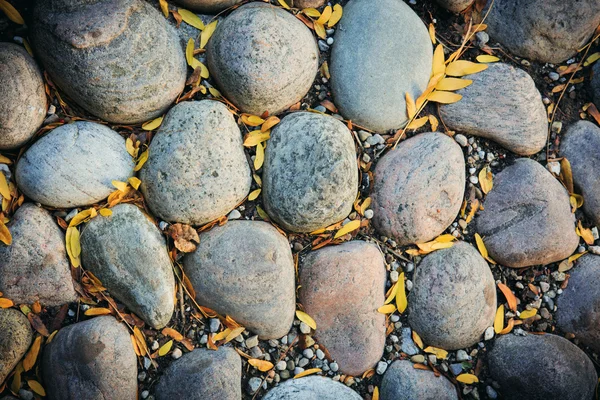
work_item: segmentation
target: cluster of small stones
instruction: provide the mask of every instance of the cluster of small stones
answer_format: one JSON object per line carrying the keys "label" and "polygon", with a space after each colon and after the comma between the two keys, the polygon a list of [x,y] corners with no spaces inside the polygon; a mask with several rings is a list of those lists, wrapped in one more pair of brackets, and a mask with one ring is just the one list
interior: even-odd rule
{"label": "cluster of small stones", "polygon": [[[67,323],[44,347],[39,372],[49,399],[102,398],[124,400],[140,398],[235,399],[262,394],[264,399],[361,399],[354,389],[372,369],[382,399],[459,399],[454,378],[477,368],[474,362],[482,353],[488,367],[484,386],[461,385],[462,395],[491,398],[592,399],[598,376],[588,355],[569,340],[555,334],[531,335],[553,329],[593,351],[600,352],[600,246],[580,246],[568,193],[558,180],[561,164],[531,157],[545,148],[548,129],[545,102],[530,75],[520,68],[500,62],[469,78],[473,84],[459,91],[462,101],[440,107],[440,115],[455,136],[426,131],[402,141],[387,152],[388,133],[406,124],[406,92],[416,98],[427,86],[432,64],[432,46],[426,27],[408,5],[398,0],[349,0],[340,23],[321,40],[288,11],[261,1],[239,6],[240,0],[177,0],[178,4],[199,13],[215,14],[236,7],[222,18],[203,55],[213,79],[202,83],[215,87],[243,113],[279,115],[282,121],[269,133],[263,168],[256,172],[231,109],[211,96],[173,105],[188,79],[182,42],[199,32],[172,24],[144,0],[109,1],[49,0],[36,5],[31,22],[31,38],[36,57],[53,81],[79,108],[114,125],[135,124],[166,115],[149,146],[149,159],[138,173],[121,134],[105,123],[80,121],[60,126],[36,138],[37,128],[58,121],[55,104],[47,104],[41,66],[20,46],[0,42],[0,150],[23,151],[13,171],[0,163],[0,170],[27,198],[7,223],[14,243],[0,246],[0,293],[18,304],[58,306],[78,301],[80,286],[72,277],[59,217],[68,223],[78,211],[102,201],[114,190],[113,181],[125,181],[138,174],[147,211],[132,203],[113,206],[111,215],[96,217],[81,227],[81,266],[95,275],[114,299],[145,322],[148,346],[155,353],[166,340],[155,331],[170,325],[174,314],[191,319],[190,308],[175,310],[176,278],[164,233],[173,222],[200,226],[227,215],[229,222],[201,233],[196,250],[177,259],[197,294],[191,301],[237,320],[246,330],[216,351],[207,349],[211,336],[224,328],[220,318],[197,319],[186,334],[198,348],[188,352],[175,343],[169,365],[161,364],[157,381],[152,359],[143,357],[139,366],[127,327],[111,315],[79,320],[89,305],[68,308]],[[600,22],[600,11],[593,0],[570,5],[558,0],[535,0],[526,5],[516,0],[496,0],[487,20],[489,34],[520,58],[559,63],[576,54]],[[600,128],[584,120],[566,128],[558,154],[570,161],[576,192],[583,194],[585,218],[599,225]],[[0,308],[0,342],[0,386],[33,344],[34,331],[21,310]],[[359,218],[352,208],[357,196],[373,198],[364,216],[375,228],[341,244],[312,250],[304,234]],[[539,309],[539,314],[509,335],[495,336],[493,325],[498,303],[496,283],[514,281],[520,309]],[[388,289],[400,279],[400,273],[406,274],[407,315],[378,313]],[[452,247],[410,260],[401,255],[401,247],[430,241],[446,231],[457,239]],[[321,104],[312,112],[283,113],[313,90],[320,102],[331,97],[340,111],[330,116]],[[273,224],[253,219],[257,203],[243,203],[253,188],[255,173],[262,175],[261,203]],[[519,273],[518,268],[552,264],[587,250],[569,274],[548,269]],[[486,196],[479,187],[478,172],[489,165],[494,172],[494,188]],[[461,211],[464,199],[482,201],[482,209],[471,223]],[[491,265],[470,242],[475,232],[483,236],[490,257],[504,267]],[[457,13],[473,5],[469,0],[437,0],[446,9]],[[275,368],[262,375],[235,349],[252,358],[271,362]],[[450,351],[446,360],[421,350],[415,333],[428,345]],[[317,330],[295,318],[297,301],[316,322]],[[292,0],[292,8],[322,7],[324,0]],[[322,59],[330,59],[331,80],[316,76]],[[311,368],[320,368],[322,376],[289,379]],[[444,377],[413,367],[417,364],[434,366]],[[22,398],[34,398],[24,384],[15,391]],[[596,76],[591,88],[596,99],[600,98],[600,82]],[[373,174],[359,173],[360,169],[376,161]],[[362,388],[369,399],[375,388],[369,383]],[[491,38],[477,35],[481,47]],[[363,129],[349,130],[347,119]],[[552,126],[554,140],[562,129]]]}

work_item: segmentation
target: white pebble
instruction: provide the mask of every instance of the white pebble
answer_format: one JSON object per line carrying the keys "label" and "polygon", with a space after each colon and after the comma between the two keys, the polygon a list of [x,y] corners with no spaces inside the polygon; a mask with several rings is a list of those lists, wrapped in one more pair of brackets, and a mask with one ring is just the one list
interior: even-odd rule
{"label": "white pebble", "polygon": [[369,219],[369,220],[373,218],[374,214],[374,211],[371,209],[367,209],[369,210],[366,210],[364,215],[365,217],[365,218]]}
{"label": "white pebble", "polygon": [[179,348],[175,348],[172,353],[171,356],[174,360],[176,360],[180,358],[183,355],[181,350]]}

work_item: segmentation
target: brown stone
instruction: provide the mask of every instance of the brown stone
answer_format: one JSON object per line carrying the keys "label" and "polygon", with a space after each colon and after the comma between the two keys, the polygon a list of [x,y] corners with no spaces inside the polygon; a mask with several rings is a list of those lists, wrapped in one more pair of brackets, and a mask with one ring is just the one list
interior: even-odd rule
{"label": "brown stone", "polygon": [[290,0],[290,6],[296,8],[302,9],[307,8],[317,8],[322,6],[325,4],[325,0]]}

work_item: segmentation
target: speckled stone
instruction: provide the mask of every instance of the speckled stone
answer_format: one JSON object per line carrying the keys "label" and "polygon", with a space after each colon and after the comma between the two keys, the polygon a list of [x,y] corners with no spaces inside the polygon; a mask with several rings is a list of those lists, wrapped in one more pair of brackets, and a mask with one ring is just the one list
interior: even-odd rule
{"label": "speckled stone", "polygon": [[356,400],[362,400],[361,396],[356,392],[341,383],[325,377],[317,376],[309,376],[301,379],[290,379],[280,384],[269,391],[263,398],[263,400]]}
{"label": "speckled stone", "polygon": [[413,362],[406,360],[399,360],[394,362],[388,367],[381,383],[380,396],[381,400],[421,400],[425,399],[438,400],[458,400],[456,389],[448,379],[443,376],[436,377],[433,372],[415,369]]}
{"label": "speckled stone", "polygon": [[443,7],[455,13],[459,13],[463,11],[472,4],[474,0],[437,0],[437,3],[441,5]]}
{"label": "speckled stone", "polygon": [[33,333],[29,322],[26,316],[18,310],[12,309],[0,309],[0,332],[3,332],[0,336],[0,384],[1,386],[6,378],[26,353],[33,339]]}
{"label": "speckled stone", "polygon": [[242,2],[242,0],[175,0],[175,2],[188,9],[205,14],[215,14],[220,12],[226,9]]}

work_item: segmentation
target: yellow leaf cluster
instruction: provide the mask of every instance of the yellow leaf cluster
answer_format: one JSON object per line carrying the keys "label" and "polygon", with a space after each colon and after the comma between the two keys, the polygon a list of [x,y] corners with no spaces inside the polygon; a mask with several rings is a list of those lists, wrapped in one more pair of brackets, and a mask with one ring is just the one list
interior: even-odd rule
{"label": "yellow leaf cluster", "polygon": [[[392,313],[398,310],[398,312],[402,313],[406,310],[407,306],[407,300],[405,284],[405,275],[403,271],[399,276],[397,281],[392,287],[389,291],[386,299],[384,305],[378,309],[378,312],[386,314]],[[396,300],[395,305],[391,304],[394,299]]]}

